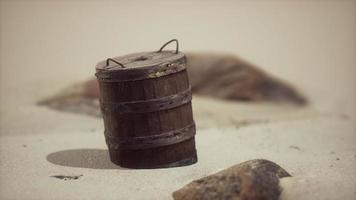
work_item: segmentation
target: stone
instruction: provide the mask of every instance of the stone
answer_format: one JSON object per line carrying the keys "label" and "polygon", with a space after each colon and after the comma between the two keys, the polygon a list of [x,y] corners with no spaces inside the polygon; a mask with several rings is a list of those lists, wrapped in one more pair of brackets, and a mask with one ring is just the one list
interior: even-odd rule
{"label": "stone", "polygon": [[97,117],[101,117],[101,114],[99,100],[99,90],[97,81],[94,79],[89,79],[89,80],[69,86],[51,97],[37,102],[37,105],[46,106],[55,110],[75,113],[87,115]]}
{"label": "stone", "polygon": [[193,93],[214,97],[221,99],[243,101],[248,101],[255,102],[259,101],[272,102],[281,102],[299,105],[303,105],[307,103],[307,100],[291,85],[268,74],[258,67],[234,55],[225,54],[203,53],[191,54],[186,54],[188,62],[188,72]]}
{"label": "stone", "polygon": [[80,177],[84,175],[75,175],[71,176],[63,175],[55,175],[53,176],[49,176],[51,177],[63,180],[76,180],[80,178]]}
{"label": "stone", "polygon": [[241,163],[224,170],[217,173],[194,181],[173,193],[173,198],[176,200],[248,200],[278,200],[281,193],[281,190],[279,186],[279,179],[292,176],[289,173],[278,165],[270,161],[262,159],[256,159]]}

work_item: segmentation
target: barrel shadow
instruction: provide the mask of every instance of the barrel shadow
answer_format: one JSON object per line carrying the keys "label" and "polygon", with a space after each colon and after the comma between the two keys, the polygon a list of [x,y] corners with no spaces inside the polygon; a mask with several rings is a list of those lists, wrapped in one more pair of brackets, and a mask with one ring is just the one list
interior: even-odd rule
{"label": "barrel shadow", "polygon": [[58,165],[70,167],[86,168],[95,169],[126,169],[113,164],[110,160],[108,151],[104,149],[69,149],[71,150],[66,150],[54,152],[47,155],[46,159],[51,163]]}

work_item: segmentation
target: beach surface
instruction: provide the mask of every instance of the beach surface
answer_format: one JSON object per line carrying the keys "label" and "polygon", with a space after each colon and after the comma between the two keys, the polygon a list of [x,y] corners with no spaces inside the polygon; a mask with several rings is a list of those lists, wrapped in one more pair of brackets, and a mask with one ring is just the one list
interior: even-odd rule
{"label": "beach surface", "polygon": [[[286,169],[293,177],[281,179],[282,194],[281,199],[289,200],[356,199],[356,5],[355,1],[233,1],[224,3],[200,1],[192,2],[185,1],[179,2],[158,1],[150,4],[143,4],[137,1],[124,2],[74,1],[1,1],[0,6],[0,178],[0,199],[172,199],[171,193],[192,181],[247,160],[259,158],[271,160]],[[230,102],[199,96],[193,96],[193,110],[197,128],[196,142],[199,162],[194,165],[176,168],[147,170],[133,170],[118,167],[110,162],[103,134],[103,123],[101,119],[84,115],[55,111],[35,103],[54,94],[71,84],[85,80],[94,75],[96,63],[106,58],[134,52],[155,50],[171,38],[179,38],[181,50],[189,52],[224,52],[237,55],[259,66],[264,70],[296,86],[310,101],[309,105],[304,107],[263,103]]]}

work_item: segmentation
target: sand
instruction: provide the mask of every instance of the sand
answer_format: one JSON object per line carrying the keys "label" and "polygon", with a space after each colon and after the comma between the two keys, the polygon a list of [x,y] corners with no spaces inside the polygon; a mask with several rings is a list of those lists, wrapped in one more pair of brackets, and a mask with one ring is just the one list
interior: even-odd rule
{"label": "sand", "polygon": [[[121,168],[111,164],[108,157],[102,131],[102,127],[99,121],[89,129],[80,127],[68,129],[54,128],[51,132],[47,131],[24,135],[7,135],[1,137],[1,196],[5,199],[94,199],[100,198],[111,199],[170,199],[171,192],[181,187],[188,182],[249,159],[262,158],[274,161],[282,166],[291,173],[294,177],[282,180],[281,184],[284,188],[282,195],[284,199],[297,199],[302,195],[304,199],[337,199],[341,197],[345,199],[354,199],[356,171],[355,137],[354,130],[350,125],[350,121],[339,116],[326,117],[287,121],[254,125],[238,128],[210,128],[199,130],[196,138],[199,160],[198,164],[186,167],[151,170],[133,170]],[[76,180],[63,180],[51,177],[57,175],[84,175]]]}
{"label": "sand", "polygon": [[[74,1],[59,2],[21,1],[1,1],[0,72],[0,199],[170,199],[173,191],[193,180],[250,159],[263,158],[276,162],[294,176],[280,181],[283,188],[282,199],[356,199],[356,136],[355,119],[356,97],[355,71],[356,39],[355,1],[300,1],[228,2],[223,4],[210,2],[159,2],[145,6],[138,2],[95,2],[81,3]],[[213,51],[235,53],[268,71],[295,84],[312,101],[308,107],[300,108],[284,105],[233,103],[195,96],[193,100],[194,116],[198,126],[196,139],[199,161],[196,165],[178,168],[151,170],[131,170],[117,167],[109,162],[103,135],[103,125],[100,119],[79,115],[59,112],[34,105],[39,100],[49,96],[72,83],[83,80],[93,75],[95,63],[104,58],[137,51],[153,50],[172,37],[177,37],[181,42],[181,49],[188,51]],[[65,180],[52,177],[57,175],[80,176],[77,180]]]}

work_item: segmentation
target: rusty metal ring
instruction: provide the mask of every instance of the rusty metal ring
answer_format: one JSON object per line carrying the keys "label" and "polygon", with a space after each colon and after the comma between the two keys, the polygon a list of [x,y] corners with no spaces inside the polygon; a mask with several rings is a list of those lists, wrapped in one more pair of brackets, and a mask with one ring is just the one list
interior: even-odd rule
{"label": "rusty metal ring", "polygon": [[157,134],[145,136],[131,137],[126,137],[114,136],[107,130],[104,131],[106,141],[110,149],[140,149],[153,148],[161,146],[165,146],[182,142],[190,139],[195,136],[196,132],[195,121],[193,123],[181,128]]}
{"label": "rusty metal ring", "polygon": [[142,113],[155,112],[170,109],[184,105],[191,102],[192,99],[191,88],[190,86],[189,88],[181,92],[168,96],[152,99],[136,101],[126,102],[105,102],[101,101],[100,104],[101,111],[104,113],[117,113],[121,114],[138,113]]}
{"label": "rusty metal ring", "polygon": [[176,42],[176,52],[174,53],[178,54],[179,48],[179,44],[177,39],[173,39],[169,41],[164,44],[157,52],[162,52],[162,51],[166,46],[172,42]]}
{"label": "rusty metal ring", "polygon": [[106,61],[106,67],[109,66],[109,61],[111,61],[119,65],[123,68],[125,68],[125,66],[121,63],[111,58],[108,58]]}

